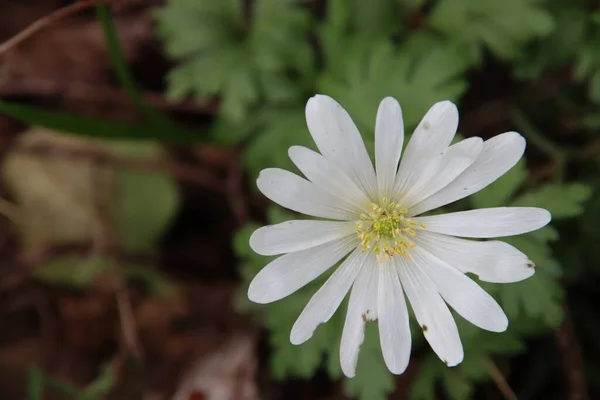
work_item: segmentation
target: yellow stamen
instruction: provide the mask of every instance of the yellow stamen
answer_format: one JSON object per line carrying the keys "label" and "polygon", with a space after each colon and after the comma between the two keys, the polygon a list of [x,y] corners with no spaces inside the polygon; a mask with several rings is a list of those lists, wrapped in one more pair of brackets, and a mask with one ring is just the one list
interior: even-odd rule
{"label": "yellow stamen", "polygon": [[356,233],[361,242],[362,251],[373,251],[378,262],[381,263],[384,259],[390,261],[394,255],[399,255],[407,259],[411,259],[407,250],[415,247],[415,243],[409,240],[409,236],[416,236],[417,232],[414,228],[420,227],[421,229],[425,229],[425,224],[418,224],[406,217],[408,210],[395,202],[388,203],[389,199],[386,197],[382,197],[380,204],[372,203],[369,206],[371,212],[360,214],[360,220],[356,221]]}

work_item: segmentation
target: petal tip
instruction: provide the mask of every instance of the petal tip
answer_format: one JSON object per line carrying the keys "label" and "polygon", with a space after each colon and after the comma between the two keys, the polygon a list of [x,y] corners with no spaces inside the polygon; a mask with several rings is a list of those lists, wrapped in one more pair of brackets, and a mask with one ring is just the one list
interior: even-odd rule
{"label": "petal tip", "polygon": [[346,367],[342,366],[342,371],[344,375],[348,378],[354,378],[356,374],[355,368],[349,369],[349,367]]}
{"label": "petal tip", "polygon": [[449,100],[444,100],[436,103],[432,106],[432,108],[434,107],[439,108],[444,112],[449,112],[454,113],[458,115],[458,109],[456,105],[456,104]]}
{"label": "petal tip", "polygon": [[264,288],[259,288],[260,285],[256,285],[256,276],[255,279],[250,283],[247,294],[248,299],[253,302],[259,304],[267,304],[273,301],[268,298],[268,291],[264,290]]}
{"label": "petal tip", "polygon": [[307,102],[307,106],[306,104],[307,110],[309,107],[318,107],[324,103],[337,103],[334,99],[329,96],[322,94],[316,94],[310,98]]}
{"label": "petal tip", "polygon": [[399,375],[403,374],[406,370],[408,366],[408,362],[407,362],[400,365],[392,366],[388,365],[388,368],[391,373],[395,375]]}
{"label": "petal tip", "polygon": [[391,96],[385,96],[380,103],[379,107],[386,106],[396,106],[400,107],[400,104],[397,99]]}
{"label": "petal tip", "polygon": [[265,230],[266,227],[263,227],[256,229],[251,235],[249,239],[249,245],[252,250],[256,253],[260,255],[266,255],[268,254],[264,254],[261,250],[261,244],[263,241],[264,236],[263,234]]}
{"label": "petal tip", "polygon": [[508,329],[509,323],[509,322],[508,318],[504,312],[502,312],[502,318],[497,318],[490,327],[489,325],[486,330],[491,331],[489,332],[500,333],[504,332]]}
{"label": "petal tip", "polygon": [[299,332],[297,331],[295,327],[293,327],[291,332],[290,335],[290,343],[293,345],[297,346],[302,344],[312,337],[312,335],[306,337]]}
{"label": "petal tip", "polygon": [[543,210],[542,217],[542,221],[545,223],[541,226],[544,226],[550,223],[552,219],[552,215],[551,214],[548,210],[544,209],[541,210]]}

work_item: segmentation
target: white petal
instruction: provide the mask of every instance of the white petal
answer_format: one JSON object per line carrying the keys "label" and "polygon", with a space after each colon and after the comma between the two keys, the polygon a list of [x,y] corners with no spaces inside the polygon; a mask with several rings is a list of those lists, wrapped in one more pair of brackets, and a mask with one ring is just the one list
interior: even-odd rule
{"label": "white petal", "polygon": [[274,168],[270,168],[261,171],[257,180],[257,185],[260,191],[268,198],[282,206],[291,210],[305,214],[325,218],[343,220],[350,220],[355,218],[355,212],[346,204],[341,203],[338,198],[334,197],[318,188],[312,183],[286,170]]}
{"label": "white petal", "polygon": [[305,250],[284,255],[276,259],[263,268],[254,278],[250,284],[248,291],[248,298],[254,302],[264,304],[279,300],[293,293],[315,279],[339,261],[357,245],[357,238],[351,236]]}
{"label": "white petal", "polygon": [[374,256],[371,253],[355,281],[353,285],[344,326],[341,339],[340,354],[341,367],[344,374],[348,377],[355,377],[356,369],[360,347],[364,340],[364,331],[365,325],[368,320],[372,320],[374,310],[368,308],[374,304],[372,299],[377,297],[376,293],[371,292],[370,289],[376,286],[376,282],[378,278],[378,266]]}
{"label": "white petal", "polygon": [[336,198],[347,207],[353,209],[359,214],[370,205],[370,200],[361,189],[357,187],[353,180],[337,165],[320,154],[305,147],[299,146],[292,146],[288,151],[289,156],[294,163],[303,174],[316,186]]}
{"label": "white petal", "polygon": [[544,209],[532,207],[499,207],[495,208],[480,209],[429,216],[412,218],[416,224],[425,224],[427,230],[433,232],[456,236],[478,238],[488,238],[517,235],[536,230],[548,224],[551,219],[550,213]]}
{"label": "white petal", "polygon": [[444,101],[434,104],[429,110],[415,130],[406,148],[399,167],[394,188],[394,193],[403,193],[418,181],[424,166],[432,157],[441,153],[449,146],[456,132],[458,125],[458,111],[455,105],[449,101]]}
{"label": "white petal", "polygon": [[363,191],[371,196],[376,195],[376,178],[374,168],[364,145],[362,137],[348,113],[333,99],[324,95],[317,95],[308,100],[305,111],[308,128],[321,154],[339,165],[356,183]]}
{"label": "white petal", "polygon": [[415,314],[417,320],[423,330],[425,337],[434,351],[443,362],[450,366],[454,366],[460,363],[463,359],[464,354],[457,327],[452,315],[446,304],[439,294],[436,286],[423,271],[421,266],[398,256],[397,266],[401,282]]}
{"label": "white petal", "polygon": [[291,220],[279,224],[266,226],[260,228],[253,232],[250,238],[250,246],[257,253],[263,255],[274,255],[295,252],[307,249],[351,235],[355,233],[355,226],[353,222],[322,221],[300,220]]}
{"label": "white petal", "polygon": [[517,282],[528,278],[535,273],[534,265],[525,254],[509,244],[499,241],[479,241],[467,240],[430,232],[423,230],[412,239],[416,244],[463,273],[469,272],[477,275],[480,280],[495,283],[506,283]]}
{"label": "white petal", "polygon": [[332,275],[326,282],[312,297],[293,326],[290,337],[291,344],[298,345],[303,343],[312,337],[315,330],[319,324],[327,322],[334,314],[350,289],[369,254],[364,252],[357,248]]}
{"label": "white petal", "polygon": [[392,97],[387,97],[380,103],[377,114],[375,129],[375,156],[377,177],[379,197],[391,197],[403,143],[404,135],[403,121],[401,108],[398,102]]}
{"label": "white petal", "polygon": [[384,359],[387,366],[390,371],[395,374],[400,374],[404,372],[408,365],[410,357],[411,347],[411,334],[409,324],[408,312],[402,288],[395,265],[391,262],[383,262],[379,267],[378,311],[380,342]]}
{"label": "white petal", "polygon": [[408,188],[405,194],[400,198],[399,202],[410,210],[410,207],[446,186],[459,176],[463,171],[475,162],[481,153],[483,146],[482,138],[474,137],[466,139],[447,148],[439,155],[435,156],[430,163],[425,166],[419,179],[412,187]]}
{"label": "white petal", "polygon": [[418,264],[435,284],[442,297],[454,310],[468,321],[485,330],[496,332],[504,332],[508,326],[508,319],[502,309],[494,299],[478,285],[468,277],[421,248],[417,247],[411,250],[411,255]]}
{"label": "white petal", "polygon": [[448,185],[410,209],[411,215],[417,215],[464,198],[484,188],[503,175],[517,163],[524,153],[525,147],[525,139],[519,134],[515,132],[507,132],[485,141],[483,149],[478,159],[457,178]]}

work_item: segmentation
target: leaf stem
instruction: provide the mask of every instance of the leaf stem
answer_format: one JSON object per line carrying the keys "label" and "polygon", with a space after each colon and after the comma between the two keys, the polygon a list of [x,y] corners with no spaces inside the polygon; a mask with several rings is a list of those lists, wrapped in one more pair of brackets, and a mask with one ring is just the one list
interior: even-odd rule
{"label": "leaf stem", "polygon": [[506,379],[500,370],[496,365],[492,359],[488,357],[485,360],[485,364],[488,371],[489,375],[496,385],[498,389],[506,400],[518,400],[517,396],[508,383]]}
{"label": "leaf stem", "polygon": [[120,45],[118,36],[111,13],[106,5],[98,5],[96,8],[96,15],[102,27],[107,45],[110,57],[118,79],[123,89],[127,92],[133,103],[149,120],[164,128],[172,133],[181,135],[189,133],[186,129],[175,122],[157,110],[150,106],[143,96],[142,92],[132,74]]}
{"label": "leaf stem", "polygon": [[557,183],[559,183],[563,180],[565,173],[565,168],[571,152],[567,149],[561,149],[560,146],[547,138],[530,122],[523,112],[517,109],[513,109],[509,116],[513,122],[525,137],[530,141],[541,151],[551,158],[553,166],[552,180]]}
{"label": "leaf stem", "polygon": [[151,120],[164,120],[161,114],[161,116],[147,104],[142,95],[141,91],[133,77],[132,73],[129,69],[124,55],[120,45],[119,40],[113,20],[109,10],[105,5],[98,5],[96,8],[96,15],[102,27],[112,63],[118,79],[122,86],[129,95],[133,103],[137,107]]}
{"label": "leaf stem", "polygon": [[528,119],[522,111],[515,109],[510,113],[510,117],[513,122],[524,135],[540,150],[552,158],[564,157],[565,153],[560,147],[548,139],[542,134],[539,131]]}

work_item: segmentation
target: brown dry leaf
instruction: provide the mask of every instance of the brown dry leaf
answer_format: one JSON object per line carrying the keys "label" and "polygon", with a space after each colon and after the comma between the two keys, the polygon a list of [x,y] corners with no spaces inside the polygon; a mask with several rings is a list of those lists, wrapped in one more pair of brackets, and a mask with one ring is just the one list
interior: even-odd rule
{"label": "brown dry leaf", "polygon": [[40,128],[33,128],[18,137],[12,151],[6,156],[0,172],[3,180],[19,208],[16,221],[25,252],[35,253],[56,245],[92,242],[98,250],[105,249],[109,240],[116,234],[120,246],[128,251],[150,251],[176,212],[179,205],[179,194],[177,186],[172,177],[161,171],[145,171],[140,169],[119,167],[119,162],[137,159],[160,162],[165,155],[161,146],[151,142],[132,142],[100,140],[68,135]]}
{"label": "brown dry leaf", "polygon": [[[8,154],[2,166],[1,175],[19,208],[18,228],[24,250],[33,252],[43,250],[46,246],[88,241],[99,234],[100,228],[96,212],[95,196],[99,182],[107,183],[110,178],[106,170],[100,176],[97,167],[90,161],[69,159],[64,157],[41,157],[31,154],[13,152]],[[41,128],[33,128],[18,137],[16,146],[44,146],[77,149],[93,149],[98,147],[94,143],[83,138],[64,135]]]}
{"label": "brown dry leaf", "polygon": [[255,374],[257,363],[257,357],[255,353],[256,340],[254,336],[246,333],[233,336],[217,350],[199,359],[183,380],[172,400],[204,399],[209,400],[256,400],[260,399],[255,379]]}
{"label": "brown dry leaf", "polygon": [[[0,85],[5,92],[10,92],[9,88],[15,88],[29,80],[52,82],[68,87],[72,82],[99,83],[110,83],[112,79],[111,74],[111,66],[102,29],[96,21],[78,18],[59,21],[9,50],[3,57]],[[151,22],[149,18],[137,16],[130,18],[120,18],[116,21],[121,45],[127,61],[131,62],[135,59],[139,46],[152,37]]]}

